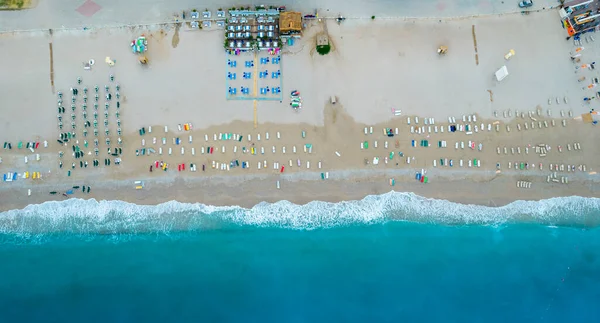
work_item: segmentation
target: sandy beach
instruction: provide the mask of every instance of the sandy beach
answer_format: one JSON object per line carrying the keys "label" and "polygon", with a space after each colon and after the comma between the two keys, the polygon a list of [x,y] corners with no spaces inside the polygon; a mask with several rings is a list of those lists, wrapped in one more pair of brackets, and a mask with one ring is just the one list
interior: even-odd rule
{"label": "sandy beach", "polygon": [[[74,197],[156,204],[172,200],[250,207],[258,203],[285,200],[301,204],[316,200],[335,202],[356,199],[393,190],[464,203],[498,206],[517,200],[537,200],[560,196],[599,197],[597,127],[583,121],[581,115],[598,105],[595,98],[588,104],[583,97],[595,97],[595,90],[586,88],[596,71],[578,66],[595,61],[600,53],[600,38],[585,44],[581,64],[572,63],[570,56],[576,45],[566,39],[555,10],[539,13],[442,20],[427,19],[322,21],[308,25],[301,40],[282,50],[280,63],[259,65],[271,72],[281,70],[281,79],[260,81],[281,84],[282,100],[256,101],[256,115],[253,100],[227,100],[228,72],[237,72],[240,85],[244,62],[254,57],[229,55],[223,50],[223,29],[193,31],[186,25],[161,25],[69,31],[0,33],[0,95],[3,99],[0,133],[0,143],[11,143],[12,149],[0,149],[0,174],[17,173],[18,180],[0,183],[0,211],[48,201]],[[142,33],[147,36],[149,66],[141,66],[128,44]],[[323,57],[315,53],[315,35],[327,31],[334,51]],[[290,91],[299,90],[303,107],[299,110],[290,108]],[[494,72],[505,64],[510,75],[500,83],[494,77]],[[63,129],[58,129],[57,102],[60,98],[67,112],[61,114]],[[57,143],[61,133],[78,133],[65,146]],[[91,123],[94,111],[98,112],[98,137],[93,136]],[[122,148],[119,166],[106,149]],[[439,45],[449,46],[449,53],[440,57],[435,51]],[[429,183],[417,182],[415,173],[425,173]],[[27,142],[42,143],[33,152],[24,146]],[[23,178],[25,173],[39,172],[41,179]],[[517,54],[507,62],[503,56],[512,48]],[[89,71],[82,68],[91,58],[96,62]],[[72,88],[80,89],[71,109]],[[156,163],[169,164],[167,172],[156,168]],[[238,67],[228,67],[227,60],[238,60]],[[66,197],[61,194],[75,186],[80,187]],[[144,188],[136,191],[134,181],[142,181]],[[112,67],[104,63],[107,56],[116,62]],[[83,151],[82,157],[72,156],[75,149]],[[92,189],[89,193],[81,193],[83,185]],[[190,131],[178,127],[191,123]]]}

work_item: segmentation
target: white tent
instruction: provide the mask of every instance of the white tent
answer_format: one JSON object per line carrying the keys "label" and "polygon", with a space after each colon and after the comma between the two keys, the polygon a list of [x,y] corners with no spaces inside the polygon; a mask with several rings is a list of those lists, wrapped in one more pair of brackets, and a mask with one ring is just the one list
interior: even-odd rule
{"label": "white tent", "polygon": [[495,72],[495,74],[497,81],[501,81],[508,76],[507,66],[502,66],[499,70]]}

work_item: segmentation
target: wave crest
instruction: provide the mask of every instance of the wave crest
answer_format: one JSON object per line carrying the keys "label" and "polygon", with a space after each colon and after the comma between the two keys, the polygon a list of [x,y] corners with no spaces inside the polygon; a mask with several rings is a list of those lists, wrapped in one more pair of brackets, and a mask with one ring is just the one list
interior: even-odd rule
{"label": "wave crest", "polygon": [[315,201],[300,206],[287,201],[272,203],[261,203],[249,209],[234,206],[226,207],[211,206],[198,203],[192,204],[173,201],[153,206],[141,205],[120,201],[104,201],[73,199],[62,201],[52,201],[0,213],[0,233],[24,235],[50,233],[111,234],[206,230],[234,225],[290,228],[295,229],[327,228],[346,225],[382,223],[388,221],[404,221],[458,225],[465,224],[498,225],[506,223],[527,222],[551,225],[586,226],[598,226],[600,222],[600,198],[563,197],[537,201],[517,201],[502,207],[492,207],[459,204],[443,200],[425,198],[411,193],[390,192],[385,194],[368,196],[361,200],[334,203]]}

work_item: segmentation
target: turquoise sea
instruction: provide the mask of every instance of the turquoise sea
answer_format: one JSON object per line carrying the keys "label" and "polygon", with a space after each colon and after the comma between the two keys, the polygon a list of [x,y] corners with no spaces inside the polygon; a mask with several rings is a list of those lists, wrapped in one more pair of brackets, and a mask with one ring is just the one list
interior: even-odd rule
{"label": "turquoise sea", "polygon": [[287,202],[258,205],[251,209],[213,207],[200,204],[169,203],[151,207],[118,202],[71,200],[30,206],[23,210],[0,213],[0,322],[600,322],[600,200],[574,197],[534,202],[517,202],[501,208],[467,206],[400,193],[389,193],[352,202],[332,203],[315,202],[301,207]]}

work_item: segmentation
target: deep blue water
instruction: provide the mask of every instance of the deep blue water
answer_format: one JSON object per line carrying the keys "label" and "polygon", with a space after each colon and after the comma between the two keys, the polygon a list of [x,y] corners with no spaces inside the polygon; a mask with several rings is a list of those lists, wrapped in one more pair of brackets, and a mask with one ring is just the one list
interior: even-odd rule
{"label": "deep blue water", "polygon": [[71,235],[56,233],[36,241],[9,234],[0,235],[0,322],[596,322],[600,321],[600,228],[589,229],[526,224],[452,226],[393,221],[384,223],[341,226],[327,229],[303,230],[236,225],[177,233],[110,235]]}

